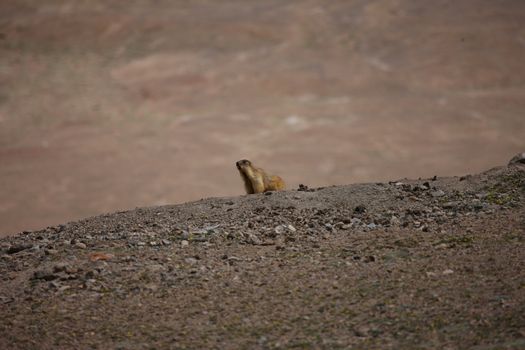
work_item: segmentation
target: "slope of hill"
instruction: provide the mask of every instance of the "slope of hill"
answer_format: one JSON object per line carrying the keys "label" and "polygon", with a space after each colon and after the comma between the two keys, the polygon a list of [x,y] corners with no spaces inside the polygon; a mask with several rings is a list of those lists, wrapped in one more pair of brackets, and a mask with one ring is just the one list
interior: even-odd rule
{"label": "slope of hill", "polygon": [[10,349],[77,349],[81,348],[116,349],[216,349],[369,348],[416,349],[436,348],[516,349],[525,347],[525,164],[518,163],[475,175],[338,186],[310,189],[302,185],[299,190],[248,196],[207,199],[180,205],[144,208],[99,216],[33,232],[26,232],[0,240],[0,343]]}

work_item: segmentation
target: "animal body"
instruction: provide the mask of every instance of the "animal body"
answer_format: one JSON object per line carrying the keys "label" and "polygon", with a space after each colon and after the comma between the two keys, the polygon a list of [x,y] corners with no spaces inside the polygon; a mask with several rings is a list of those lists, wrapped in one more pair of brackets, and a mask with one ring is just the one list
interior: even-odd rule
{"label": "animal body", "polygon": [[285,190],[285,184],[281,177],[274,175],[268,175],[263,169],[255,167],[249,160],[244,159],[236,162],[236,166],[244,183],[247,194],[253,194],[271,191]]}

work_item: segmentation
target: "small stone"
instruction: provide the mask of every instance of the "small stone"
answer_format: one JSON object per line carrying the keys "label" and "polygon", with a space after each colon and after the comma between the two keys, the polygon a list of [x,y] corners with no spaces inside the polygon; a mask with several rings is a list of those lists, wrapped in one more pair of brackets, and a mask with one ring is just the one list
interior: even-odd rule
{"label": "small stone", "polygon": [[303,184],[299,184],[298,192],[299,191],[308,191],[308,186],[307,186]]}
{"label": "small stone", "polygon": [[344,222],[340,221],[336,223],[335,222],[334,226],[336,229],[340,229],[344,226]]}
{"label": "small stone", "polygon": [[146,290],[153,292],[157,291],[159,287],[158,284],[153,283],[149,283],[145,285],[144,288]]}
{"label": "small stone", "polygon": [[401,223],[400,219],[397,216],[393,215],[390,220],[390,224],[393,226],[399,226]]}
{"label": "small stone", "polygon": [[367,228],[372,230],[376,228],[378,226],[374,223],[371,223],[366,226]]}
{"label": "small stone", "polygon": [[185,240],[182,240],[181,243],[181,247],[188,247],[189,245],[189,241]]}
{"label": "small stone", "polygon": [[376,258],[373,256],[372,255],[365,257],[364,260],[365,263],[374,262],[376,261]]}
{"label": "small stone", "polygon": [[77,242],[76,244],[75,242],[75,247],[79,249],[86,249],[87,247],[87,245],[81,242]]}
{"label": "small stone", "polygon": [[442,204],[442,207],[446,209],[452,209],[457,207],[458,205],[458,203],[456,202],[446,202]]}
{"label": "small stone", "polygon": [[62,292],[71,288],[72,287],[68,285],[64,285],[58,288],[59,293],[60,292]]}
{"label": "small stone", "polygon": [[431,196],[435,198],[441,197],[445,195],[445,192],[441,190],[431,191]]}
{"label": "small stone", "polygon": [[356,206],[354,209],[354,213],[356,213],[360,214],[366,212],[366,208],[365,206],[361,204],[361,205]]}
{"label": "small stone", "polygon": [[259,346],[263,346],[264,345],[268,342],[268,338],[265,336],[261,336],[258,340],[258,342],[257,340]]}
{"label": "small stone", "polygon": [[198,260],[192,257],[189,257],[185,259],[185,262],[192,265],[196,264]]}
{"label": "small stone", "polygon": [[14,257],[10,255],[5,254],[1,256],[1,259],[6,260],[13,260],[14,258]]}
{"label": "small stone", "polygon": [[114,257],[113,254],[104,253],[100,252],[96,252],[98,253],[93,253],[89,255],[89,260],[93,262],[101,260],[104,261],[110,260]]}
{"label": "small stone", "polygon": [[228,257],[228,256],[225,258],[229,261],[242,261],[242,259],[238,257],[234,256],[230,256]]}
{"label": "small stone", "polygon": [[450,269],[447,269],[443,271],[442,274],[445,275],[453,274],[454,272],[454,271]]}
{"label": "small stone", "polygon": [[55,264],[53,268],[54,273],[55,272],[59,272],[66,271],[66,270],[69,266],[69,264],[65,262],[60,262],[56,264]]}
{"label": "small stone", "polygon": [[163,245],[170,245],[171,243],[171,241],[167,239],[162,239],[161,242]]}
{"label": "small stone", "polygon": [[519,164],[525,164],[525,152],[521,152],[516,155],[509,161],[508,165]]}
{"label": "small stone", "polygon": [[297,231],[295,227],[290,224],[288,226],[287,224],[287,229],[291,232],[295,232]]}
{"label": "small stone", "polygon": [[285,231],[285,227],[283,225],[279,225],[274,228],[274,232],[277,234],[281,234]]}
{"label": "small stone", "polygon": [[45,255],[55,255],[59,253],[59,251],[55,249],[45,249]]}
{"label": "small stone", "polygon": [[32,247],[32,244],[17,244],[19,245],[10,246],[12,247],[8,248],[6,252],[9,254],[14,254],[24,250],[29,249]]}
{"label": "small stone", "polygon": [[42,279],[48,281],[50,281],[56,279],[58,276],[53,273],[53,272],[46,270],[37,270],[39,271],[35,271],[33,275],[33,279]]}
{"label": "small stone", "polygon": [[49,283],[49,286],[52,288],[58,289],[61,285],[60,283],[56,281],[53,281]]}
{"label": "small stone", "polygon": [[261,245],[262,243],[262,242],[254,233],[250,232],[246,234],[247,238],[247,242],[254,245]]}

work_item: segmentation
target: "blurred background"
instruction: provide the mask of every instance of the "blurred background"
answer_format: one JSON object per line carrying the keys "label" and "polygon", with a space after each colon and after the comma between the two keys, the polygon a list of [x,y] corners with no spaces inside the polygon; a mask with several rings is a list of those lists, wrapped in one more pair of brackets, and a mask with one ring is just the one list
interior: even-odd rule
{"label": "blurred background", "polygon": [[422,1],[418,0],[262,0],[74,0],[1,0],[0,5],[0,236],[43,227],[102,213],[137,207],[179,203],[207,197],[240,195],[245,193],[234,162],[245,157],[272,173],[281,175],[292,190],[301,183],[312,187],[350,183],[473,173],[506,163],[515,153],[525,150],[525,0]]}

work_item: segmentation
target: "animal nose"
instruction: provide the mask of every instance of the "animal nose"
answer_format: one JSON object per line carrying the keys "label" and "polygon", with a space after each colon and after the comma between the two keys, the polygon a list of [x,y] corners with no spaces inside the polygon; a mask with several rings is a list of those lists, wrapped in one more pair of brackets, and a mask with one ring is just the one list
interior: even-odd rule
{"label": "animal nose", "polygon": [[239,168],[240,167],[240,163],[238,160],[236,163],[236,167]]}

